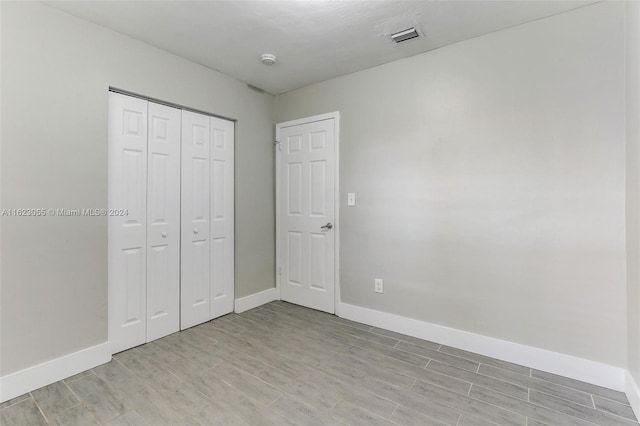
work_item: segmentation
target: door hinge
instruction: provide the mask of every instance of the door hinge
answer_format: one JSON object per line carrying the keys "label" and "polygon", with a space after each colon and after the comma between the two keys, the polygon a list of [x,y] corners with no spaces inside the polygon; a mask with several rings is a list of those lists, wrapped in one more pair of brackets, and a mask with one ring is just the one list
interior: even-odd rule
{"label": "door hinge", "polygon": [[280,141],[274,140],[273,142],[274,146],[277,146],[278,150],[281,151],[281,148]]}

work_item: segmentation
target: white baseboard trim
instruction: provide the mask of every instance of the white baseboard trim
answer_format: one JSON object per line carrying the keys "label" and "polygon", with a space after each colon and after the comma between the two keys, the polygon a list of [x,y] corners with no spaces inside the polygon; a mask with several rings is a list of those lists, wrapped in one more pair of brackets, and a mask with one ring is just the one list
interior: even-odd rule
{"label": "white baseboard trim", "polygon": [[625,371],[625,392],[627,397],[636,417],[640,419],[640,388],[629,371]]}
{"label": "white baseboard trim", "polygon": [[598,362],[560,353],[464,331],[371,309],[348,304],[341,303],[339,312],[341,317],[407,335],[431,341],[537,369],[597,385],[620,391],[625,390],[625,369]]}
{"label": "white baseboard trim", "polygon": [[111,355],[109,341],[101,344],[78,351],[31,367],[0,377],[0,403],[24,394],[92,368],[110,361]]}
{"label": "white baseboard trim", "polygon": [[277,295],[276,288],[271,288],[266,290],[247,296],[241,298],[235,299],[235,313],[241,313],[262,305],[278,299]]}

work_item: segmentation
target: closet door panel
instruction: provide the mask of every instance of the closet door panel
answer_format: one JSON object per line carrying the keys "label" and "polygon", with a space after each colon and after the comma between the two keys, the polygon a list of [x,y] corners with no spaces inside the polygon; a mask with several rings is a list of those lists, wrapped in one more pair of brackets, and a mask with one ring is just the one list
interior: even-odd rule
{"label": "closet door panel", "polygon": [[234,311],[234,122],[211,117],[211,222],[211,259],[210,263],[211,271],[211,319]]}
{"label": "closet door panel", "polygon": [[146,339],[146,290],[147,270],[146,266],[147,252],[146,226],[147,220],[146,208],[147,198],[147,116],[148,102],[143,100],[109,92],[108,163],[108,208],[126,212],[122,215],[108,215],[108,222],[109,337],[113,354],[143,343]]}
{"label": "closet door panel", "polygon": [[181,218],[181,330],[196,325],[210,319],[210,219],[210,124],[208,116],[182,110],[182,163]]}
{"label": "closet door panel", "polygon": [[179,330],[180,318],[180,154],[181,128],[181,110],[150,102],[148,108],[148,178],[147,213],[147,341],[154,340]]}

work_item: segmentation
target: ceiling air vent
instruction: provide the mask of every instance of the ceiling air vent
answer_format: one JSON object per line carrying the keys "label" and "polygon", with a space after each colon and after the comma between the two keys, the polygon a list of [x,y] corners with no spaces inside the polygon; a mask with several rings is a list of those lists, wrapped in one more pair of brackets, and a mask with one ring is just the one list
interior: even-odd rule
{"label": "ceiling air vent", "polygon": [[419,34],[415,28],[411,28],[395,33],[391,35],[391,39],[396,43],[400,43],[411,39],[419,37]]}

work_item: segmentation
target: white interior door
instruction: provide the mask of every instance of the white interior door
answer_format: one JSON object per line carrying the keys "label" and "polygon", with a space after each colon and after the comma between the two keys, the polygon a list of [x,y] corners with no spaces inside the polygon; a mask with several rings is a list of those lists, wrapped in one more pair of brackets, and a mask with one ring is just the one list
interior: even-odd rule
{"label": "white interior door", "polygon": [[182,156],[181,225],[182,246],[181,255],[181,330],[209,320],[211,315],[210,292],[210,166],[210,116],[182,110]]}
{"label": "white interior door", "polygon": [[335,192],[336,158],[335,160],[336,127],[335,118],[293,125],[279,124],[279,216],[278,220],[280,292],[283,300],[334,314],[335,308],[334,296],[335,292],[335,230],[333,226],[336,217]]}
{"label": "white interior door", "polygon": [[148,180],[147,213],[147,325],[146,341],[151,341],[178,331],[180,323],[180,154],[181,128],[181,110],[149,101],[148,110]]}
{"label": "white interior door", "polygon": [[108,215],[109,238],[108,247],[109,313],[109,335],[113,353],[144,343],[146,339],[146,256],[147,246],[146,231],[147,165],[147,101],[109,92],[108,162],[109,173],[108,196],[108,209],[126,210],[127,215]]}
{"label": "white interior door", "polygon": [[234,308],[234,122],[226,120],[210,117],[211,137],[211,192],[210,208],[211,216],[211,249],[210,268],[211,280],[210,284],[211,304],[211,319],[233,312]]}

